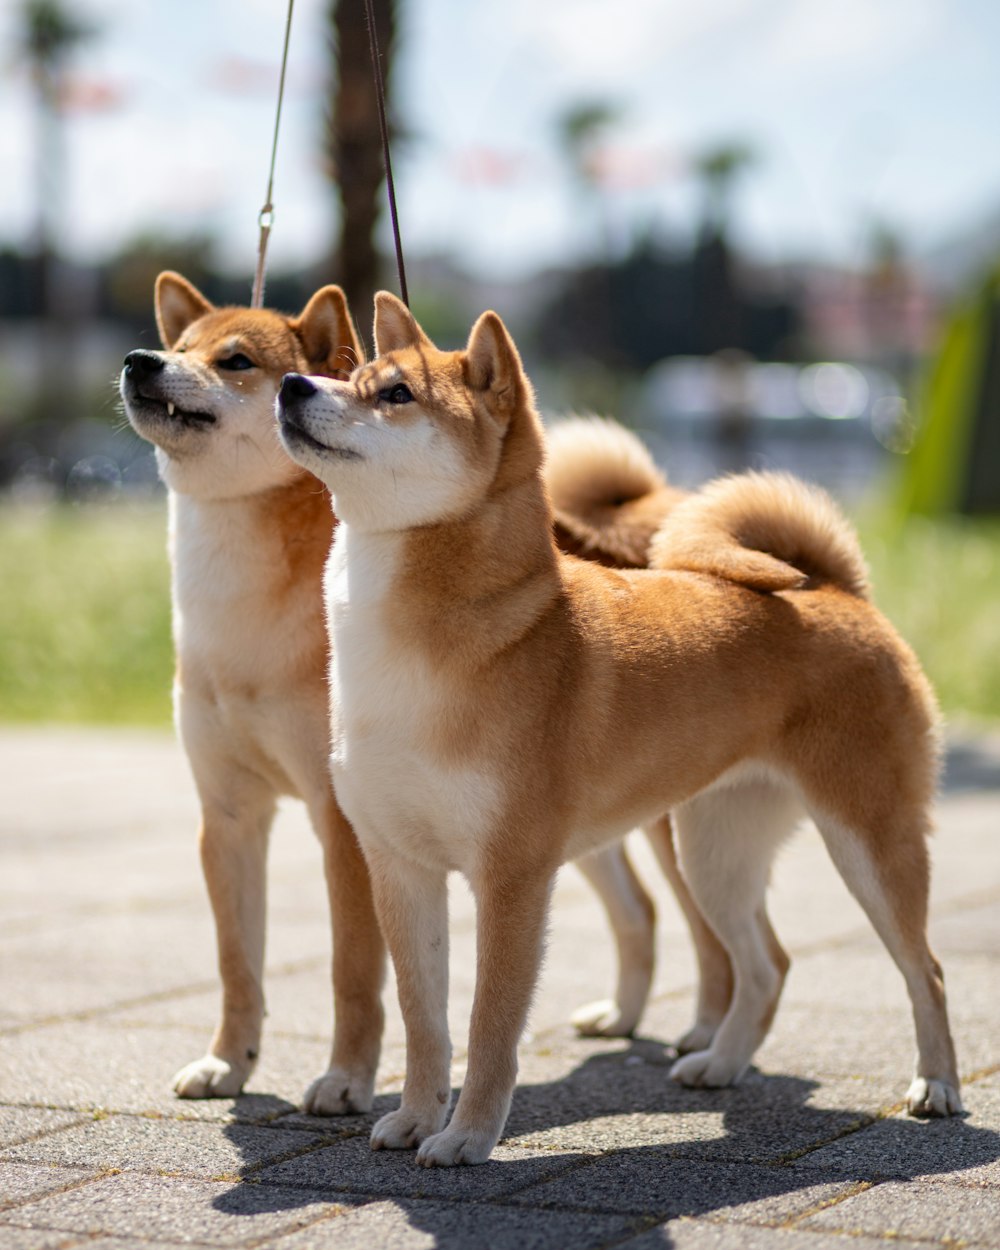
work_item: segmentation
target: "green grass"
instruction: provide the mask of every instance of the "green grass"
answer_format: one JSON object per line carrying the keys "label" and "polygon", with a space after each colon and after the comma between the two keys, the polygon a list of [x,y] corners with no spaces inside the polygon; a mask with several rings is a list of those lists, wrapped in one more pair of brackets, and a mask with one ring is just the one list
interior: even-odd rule
{"label": "green grass", "polygon": [[1000,720],[1000,519],[934,518],[913,517],[905,522],[868,516],[859,527],[872,574],[875,601],[917,653],[936,690],[946,715],[974,720]]}
{"label": "green grass", "polygon": [[173,668],[170,620],[165,503],[142,506],[123,504],[100,509],[62,507],[42,510],[11,506],[0,508],[0,716],[8,722],[84,722],[168,726],[171,716],[170,690]]}
{"label": "green grass", "polygon": [[[168,725],[170,718],[171,651],[164,504],[140,506],[122,504],[101,510],[0,508],[0,717],[12,721]],[[876,601],[917,651],[937,689],[943,708],[951,716],[1000,721],[1000,521],[912,520],[904,526],[868,515],[861,523],[862,537],[872,569]]]}

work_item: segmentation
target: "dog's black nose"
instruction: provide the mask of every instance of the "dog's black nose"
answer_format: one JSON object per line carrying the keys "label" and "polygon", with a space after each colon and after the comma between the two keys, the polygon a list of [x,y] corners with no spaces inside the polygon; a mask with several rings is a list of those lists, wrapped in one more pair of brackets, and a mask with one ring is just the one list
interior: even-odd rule
{"label": "dog's black nose", "polygon": [[307,398],[316,393],[318,387],[306,376],[293,372],[284,375],[279,392],[280,401],[285,402],[298,398]]}
{"label": "dog's black nose", "polygon": [[125,357],[124,363],[125,369],[128,374],[141,377],[150,375],[161,371],[165,365],[161,356],[154,352],[141,350],[134,350]]}

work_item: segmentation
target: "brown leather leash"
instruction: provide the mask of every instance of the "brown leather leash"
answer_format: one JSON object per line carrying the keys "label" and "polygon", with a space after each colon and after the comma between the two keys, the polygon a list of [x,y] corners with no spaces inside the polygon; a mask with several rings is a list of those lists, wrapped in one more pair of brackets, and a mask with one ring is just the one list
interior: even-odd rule
{"label": "brown leather leash", "polygon": [[267,243],[274,222],[273,186],[278,139],[284,91],[294,0],[289,0],[288,6],[272,148],[268,181],[265,202],[258,215],[258,224],[260,230],[255,274],[250,307],[263,308]]}

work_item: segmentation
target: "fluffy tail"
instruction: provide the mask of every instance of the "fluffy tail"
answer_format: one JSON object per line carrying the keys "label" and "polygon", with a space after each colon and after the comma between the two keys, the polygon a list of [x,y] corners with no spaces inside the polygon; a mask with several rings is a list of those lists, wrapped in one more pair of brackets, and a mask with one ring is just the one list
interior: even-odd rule
{"label": "fluffy tail", "polygon": [[760,591],[794,590],[812,584],[831,583],[860,598],[869,598],[868,572],[855,532],[826,492],[784,473],[747,473],[718,479],[676,507],[656,535],[650,547],[651,566],[711,574]]}
{"label": "fluffy tail", "polygon": [[670,512],[686,494],[670,487],[639,439],[615,421],[594,417],[574,417],[552,426],[547,433],[546,481],[555,516],[555,537],[564,551],[615,566],[646,567],[650,543]]}

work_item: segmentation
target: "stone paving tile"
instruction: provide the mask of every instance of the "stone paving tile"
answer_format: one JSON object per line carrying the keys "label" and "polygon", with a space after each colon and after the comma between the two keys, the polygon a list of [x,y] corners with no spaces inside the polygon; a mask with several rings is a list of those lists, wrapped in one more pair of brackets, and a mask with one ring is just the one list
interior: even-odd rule
{"label": "stone paving tile", "polygon": [[62,1108],[156,1114],[185,1119],[224,1121],[233,1117],[261,1122],[296,1109],[305,1087],[323,1070],[328,1059],[328,1047],[272,1037],[263,1050],[260,1067],[250,1080],[250,1092],[239,1099],[178,1100],[171,1090],[171,1079],[176,1070],[202,1053],[209,1039],[198,1030],[137,1028],[129,1031],[101,1021],[81,1021],[58,1027],[41,1028],[3,1038],[3,1061],[0,1065],[0,1103],[38,1103]]}
{"label": "stone paving tile", "polygon": [[[568,1250],[593,1250],[624,1241],[636,1223],[628,1217],[519,1210],[482,1203],[437,1203],[414,1200],[376,1201],[357,1208],[346,1206],[328,1218],[288,1237],[265,1243],[259,1250],[392,1250]],[[460,1169],[459,1181],[475,1169]]]}
{"label": "stone paving tile", "polygon": [[[0,962],[16,951],[18,1011],[44,1011],[75,1000],[101,1008],[88,1019],[7,1035],[0,1044],[0,1175],[27,1194],[0,1214],[0,1245],[121,1250],[182,1242],[307,1247],[523,1246],[557,1250],[579,1246],[869,1250],[895,1228],[905,1238],[940,1241],[955,1210],[964,1213],[958,1234],[1000,1247],[995,1237],[1000,1075],[967,1087],[970,1118],[946,1123],[874,1118],[901,1100],[912,1068],[913,1028],[901,980],[831,865],[816,831],[807,828],[778,861],[771,909],[776,929],[793,954],[793,970],[771,1038],[741,1088],[690,1092],[669,1083],[670,1040],[691,1023],[691,954],[668,889],[642,838],[630,844],[660,913],[657,981],[639,1041],[578,1040],[566,1021],[571,1008],[609,992],[614,960],[605,920],[590,890],[571,869],[558,882],[548,957],[522,1058],[509,1135],[484,1168],[424,1172],[407,1153],[369,1153],[367,1139],[374,1116],[397,1103],[404,1062],[395,992],[387,988],[389,1023],[374,1115],[325,1121],[294,1110],[303,1089],[326,1065],[330,1034],[329,937],[318,851],[299,805],[281,811],[272,855],[268,994],[271,1010],[260,1069],[239,1101],[180,1102],[169,1090],[173,1070],[203,1052],[216,1017],[218,993],[210,915],[195,855],[195,799],[182,754],[167,735],[43,733],[5,753],[9,736],[0,729],[4,779],[0,845],[4,898],[13,904],[0,920]],[[932,940],[944,959],[962,1069],[995,1066],[1000,1007],[988,990],[995,978],[1000,867],[996,846],[996,797],[971,789],[942,803],[936,854]],[[452,891],[454,1084],[461,1084],[473,973],[473,912],[467,889]],[[180,992],[107,1010],[126,988],[172,985],[178,968],[188,980]],[[1000,749],[973,759],[973,785],[1000,783]],[[584,1214],[571,1208],[579,1200],[616,1203],[615,1214]],[[81,1120],[75,1111],[102,1108],[131,1114]],[[124,1171],[94,1179],[80,1161]],[[889,1173],[889,1181],[863,1193],[856,1186]],[[135,1172],[200,1172],[198,1180]],[[210,1182],[245,1169],[245,1183]],[[59,1167],[13,1160],[61,1160]],[[284,1149],[308,1152],[281,1161]],[[824,1195],[842,1200],[819,1210]]]}
{"label": "stone paving tile", "polygon": [[445,1169],[425,1169],[416,1165],[414,1151],[371,1151],[368,1133],[261,1170],[254,1178],[268,1184],[300,1185],[315,1191],[349,1191],[366,1194],[389,1194],[427,1199],[461,1197],[464,1202],[500,1198],[571,1168],[582,1156],[568,1152],[541,1151],[502,1145],[496,1149],[490,1161],[481,1166],[459,1169],[458,1173]]}
{"label": "stone paving tile", "polygon": [[306,1190],[247,1184],[233,1184],[121,1174],[100,1179],[70,1192],[58,1194],[0,1213],[0,1225],[126,1238],[132,1241],[191,1241],[224,1247],[293,1231],[327,1214],[330,1203]]}
{"label": "stone paving tile", "polygon": [[0,1148],[6,1147],[73,1125],[85,1122],[83,1117],[71,1112],[57,1111],[41,1108],[10,1106],[0,1106]]}
{"label": "stone paving tile", "polygon": [[638,1056],[627,1051],[601,1056],[549,1084],[519,1084],[506,1131],[522,1145],[586,1151],[630,1148],[639,1144],[670,1146],[677,1155],[769,1162],[829,1140],[872,1119],[891,1102],[895,1087],[890,1082],[843,1079],[820,1081],[750,1071],[738,1087],[720,1090],[686,1090],[668,1079],[665,1064],[655,1061],[656,1050],[637,1045],[633,1050],[654,1054],[654,1062],[629,1063]]}
{"label": "stone paving tile", "polygon": [[[208,1023],[212,1026],[219,1002],[214,929],[207,900],[199,897],[139,908],[133,906],[77,916],[73,923],[0,939],[0,959],[16,964],[20,972],[6,988],[5,1011],[24,1022],[83,1012],[105,1012],[149,995],[183,992],[193,987],[212,1003]],[[324,1009],[323,1034],[330,1029],[329,922],[324,918],[313,920],[301,917],[270,926],[268,955],[271,968],[313,959],[318,966],[311,994]],[[170,950],[170,959],[164,959],[163,949]]]}
{"label": "stone paving tile", "polygon": [[[18,1229],[7,1226],[2,1228],[2,1240],[3,1250],[74,1250],[84,1244],[78,1236],[59,1232],[50,1232],[46,1233],[36,1229]],[[88,1239],[85,1244],[89,1250],[95,1245]],[[156,1250],[156,1248],[144,1245],[143,1250]],[[117,1250],[123,1250],[119,1243]],[[102,1250],[110,1250],[105,1245]]]}
{"label": "stone paving tile", "polygon": [[0,1161],[0,1207],[25,1202],[64,1188],[97,1175],[97,1170],[92,1166],[88,1168],[61,1168]]}
{"label": "stone paving tile", "polygon": [[968,1118],[950,1118],[946,1120],[917,1120],[902,1114],[879,1121],[846,1138],[834,1142],[797,1160],[795,1166],[805,1171],[813,1167],[857,1177],[936,1180],[1000,1188],[1000,1075],[964,1087],[963,1096]]}
{"label": "stone paving tile", "polygon": [[802,1221],[803,1228],[851,1233],[965,1243],[994,1247],[1000,1246],[1000,1193],[996,1190],[915,1181],[910,1183],[884,1182]]}
{"label": "stone paving tile", "polygon": [[[789,1008],[810,1007],[822,1008],[841,1003],[853,1012],[897,1014],[906,1022],[910,1017],[910,1006],[902,976],[881,946],[853,944],[843,947],[816,951],[794,958],[782,995],[779,1017]],[[944,965],[950,1012],[955,1018],[956,1033],[962,1020],[979,1021],[1000,1018],[1000,1006],[983,993],[984,977],[995,964],[994,956],[985,954],[966,954],[945,958]]]}
{"label": "stone paving tile", "polygon": [[[173,1241],[124,1239],[116,1237],[93,1237],[70,1234],[73,1240],[64,1250],[134,1250],[177,1250],[178,1245],[209,1247],[209,1243],[192,1241],[186,1238],[181,1238]],[[4,1230],[4,1236],[9,1232],[23,1232],[27,1230]]]}
{"label": "stone paving tile", "polygon": [[697,1162],[675,1158],[666,1150],[640,1145],[628,1150],[624,1149],[522,1191],[509,1200],[515,1204],[551,1208],[626,1213],[656,1217],[710,1215],[733,1221],[760,1224],[780,1223],[815,1209],[818,1205],[851,1193],[857,1186],[838,1177],[828,1181],[819,1174],[796,1173],[786,1166],[769,1168],[718,1162]]}
{"label": "stone paving tile", "polygon": [[980,955],[987,952],[995,958],[1000,952],[1000,905],[994,900],[979,907],[971,907],[937,920],[933,928],[932,935],[935,952],[944,962],[947,976],[950,956],[970,953]]}
{"label": "stone paving tile", "polygon": [[[165,910],[89,915],[63,930],[21,934],[0,943],[0,958],[18,966],[18,975],[4,992],[8,1009],[22,1021],[43,1020],[51,1016],[105,1009],[127,1000],[147,994],[180,991],[192,984],[214,979],[214,971],[204,956],[213,941],[210,918],[192,903]],[[188,935],[186,942],[173,942],[173,934],[183,929]],[[170,959],[164,959],[161,942],[170,950]]]}
{"label": "stone paving tile", "polygon": [[293,1152],[322,1144],[323,1138],[314,1134],[236,1123],[219,1126],[207,1123],[155,1120],[125,1116],[114,1116],[8,1149],[0,1159],[21,1162],[85,1165],[99,1158],[103,1167],[127,1170],[165,1172],[216,1178],[224,1174],[241,1174]]}
{"label": "stone paving tile", "polygon": [[618,1244],[614,1250],[832,1250],[888,1250],[927,1250],[927,1243],[895,1238],[888,1243],[885,1239],[842,1235],[805,1230],[714,1223],[707,1220],[683,1218],[659,1225],[633,1238]]}
{"label": "stone paving tile", "polygon": [[[839,1005],[832,1006],[783,1004],[779,1007],[772,1032],[755,1056],[755,1063],[764,1070],[815,1077],[836,1076],[894,1077],[897,1101],[902,1099],[911,1080],[916,1040],[909,1010],[882,1012],[849,1012]],[[966,1026],[959,1032],[957,1020],[953,1022],[963,1071],[973,1071],[996,1062],[994,1035],[980,1016],[979,1027]]]}

